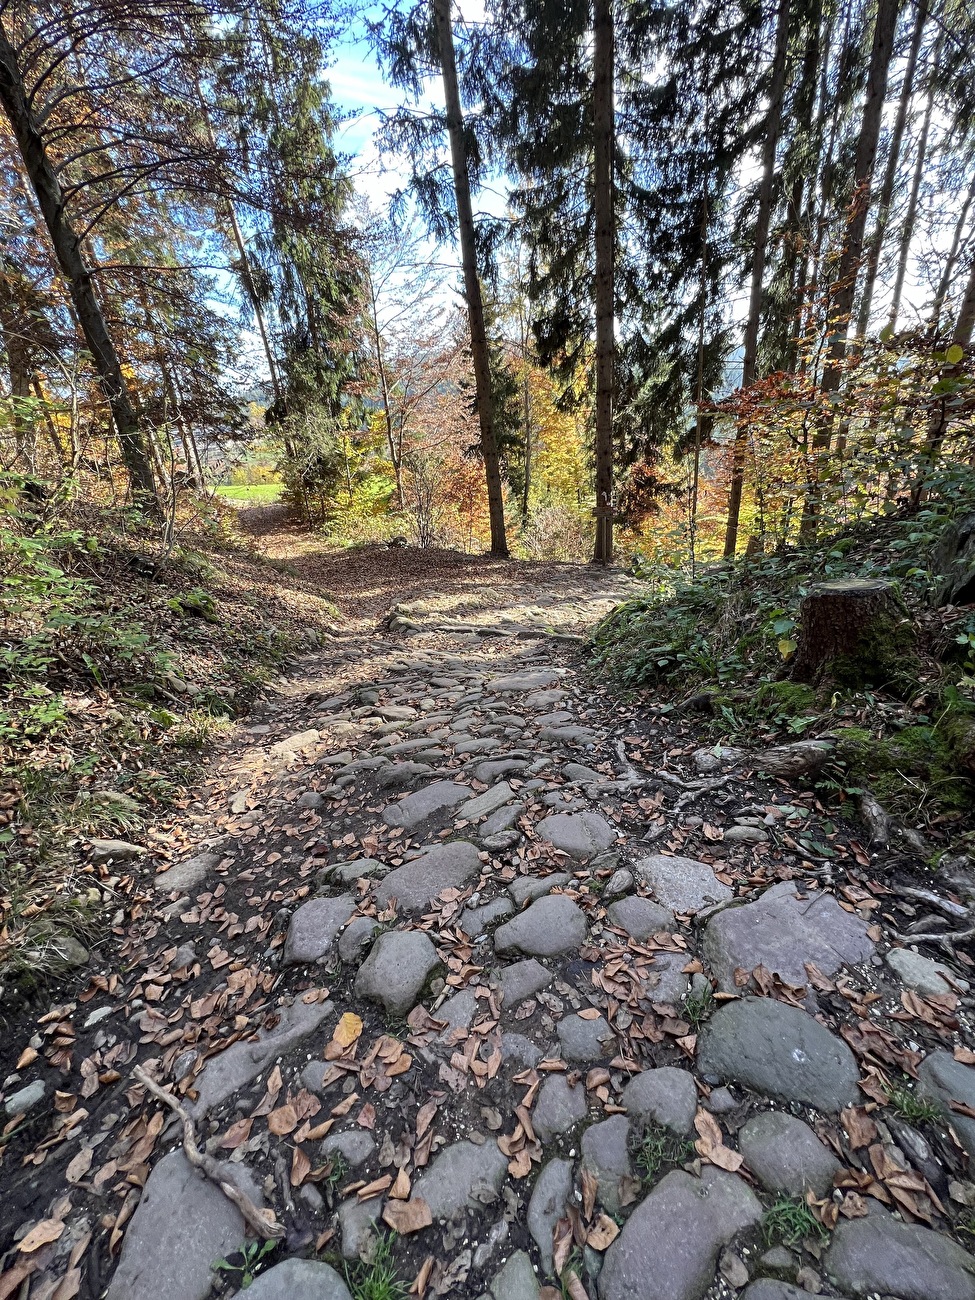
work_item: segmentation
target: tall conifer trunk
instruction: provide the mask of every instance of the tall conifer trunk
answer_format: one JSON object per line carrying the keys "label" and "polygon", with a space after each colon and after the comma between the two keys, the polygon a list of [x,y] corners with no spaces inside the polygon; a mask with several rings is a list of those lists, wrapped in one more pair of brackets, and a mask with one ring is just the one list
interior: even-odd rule
{"label": "tall conifer trunk", "polygon": [[80,241],[64,212],[64,199],[56,172],[48,153],[34,112],[28,100],[15,50],[0,24],[0,103],[8,117],[25,169],[50,236],[57,261],[63,275],[105,398],[109,404],[125,467],[134,493],[155,508],[159,506],[146,442],[121,367],[119,357],[94,290],[91,273],[83,257]]}
{"label": "tall conifer trunk", "polygon": [[454,186],[475,383],[476,401],[488,498],[492,554],[508,556],[505,528],[501,474],[494,422],[492,383],[482,295],[476,257],[476,245],[463,117],[457,75],[449,0],[433,0],[433,16],[439,49]]}
{"label": "tall conifer trunk", "polygon": [[613,156],[614,136],[614,44],[612,0],[595,0],[594,19],[593,103],[594,125],[594,181],[596,360],[595,459],[596,518],[594,562],[608,564],[613,558],[613,431],[615,328],[614,264],[615,254]]}
{"label": "tall conifer trunk", "polygon": [[[782,108],[786,79],[790,9],[790,0],[780,0],[777,22],[769,109],[765,125],[762,158],[762,170],[754,242],[748,316],[744,336],[744,351],[741,387],[746,388],[757,379],[757,358],[768,240],[775,185],[775,163],[781,125]],[[745,469],[748,428],[744,420],[739,420],[734,441],[724,553],[726,558],[735,556]]]}

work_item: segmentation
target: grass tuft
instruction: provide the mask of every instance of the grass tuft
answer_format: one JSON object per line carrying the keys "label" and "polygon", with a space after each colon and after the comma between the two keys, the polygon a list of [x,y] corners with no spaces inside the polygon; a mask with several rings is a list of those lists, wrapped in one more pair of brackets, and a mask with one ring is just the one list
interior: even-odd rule
{"label": "grass tuft", "polygon": [[828,1235],[827,1230],[815,1217],[804,1201],[791,1198],[782,1198],[774,1203],[765,1213],[762,1220],[762,1231],[768,1245],[780,1242],[788,1246],[795,1246],[808,1237],[825,1241]]}

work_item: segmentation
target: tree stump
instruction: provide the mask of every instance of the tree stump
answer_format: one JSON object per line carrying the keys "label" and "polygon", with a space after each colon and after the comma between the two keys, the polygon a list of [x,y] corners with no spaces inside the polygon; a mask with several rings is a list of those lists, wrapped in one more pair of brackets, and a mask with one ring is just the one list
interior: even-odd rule
{"label": "tree stump", "polygon": [[795,681],[818,685],[828,683],[853,689],[869,685],[885,685],[904,678],[913,667],[915,638],[910,618],[894,584],[880,579],[845,579],[818,584],[810,589],[801,606],[797,650],[792,664],[791,677]]}

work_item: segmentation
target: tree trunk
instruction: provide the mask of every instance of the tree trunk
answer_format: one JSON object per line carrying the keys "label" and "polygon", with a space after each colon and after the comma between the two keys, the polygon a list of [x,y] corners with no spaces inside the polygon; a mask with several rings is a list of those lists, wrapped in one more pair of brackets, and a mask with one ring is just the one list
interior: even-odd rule
{"label": "tree trunk", "polygon": [[373,331],[385,426],[388,446],[395,479],[398,507],[401,513],[405,509],[402,475],[402,455],[397,453],[389,387],[381,333],[378,317],[378,303],[371,271],[366,272],[370,298],[370,321]]}
{"label": "tree trunk", "polygon": [[884,580],[845,579],[812,586],[801,607],[797,649],[790,673],[794,681],[858,688],[868,684],[885,685],[897,677],[914,643],[914,635],[904,607],[893,584]]}
{"label": "tree trunk", "polygon": [[[777,22],[769,107],[764,128],[761,181],[755,230],[748,314],[743,342],[744,350],[741,387],[746,388],[757,379],[757,358],[769,230],[775,186],[775,164],[780,131],[787,62],[790,10],[790,0],[780,0]],[[724,553],[725,558],[733,557],[736,551],[740,510],[744,481],[748,426],[741,418],[737,423],[734,443]]]}
{"label": "tree trunk", "polygon": [[80,242],[65,214],[64,201],[57,175],[48,155],[39,126],[28,101],[15,50],[0,23],[0,99],[12,129],[28,177],[50,236],[57,261],[66,281],[102,389],[110,407],[124,462],[134,493],[158,510],[158,500],[145,440],[121,368],[120,361],[93,288],[92,279],[81,252]]}
{"label": "tree trunk", "polygon": [[[823,395],[835,393],[840,388],[847,349],[847,336],[862,254],[889,70],[892,57],[900,0],[878,0],[864,105],[854,164],[853,190],[844,242],[832,291],[830,336],[821,383]],[[824,464],[832,439],[834,419],[828,408],[813,434],[811,474],[805,500],[800,535],[804,541],[811,541],[817,533],[821,497],[820,484]]]}
{"label": "tree trunk", "polygon": [[892,132],[887,163],[878,199],[876,226],[867,247],[864,280],[856,327],[856,337],[863,338],[868,327],[875,283],[887,230],[904,133],[913,92],[915,74],[928,13],[927,0],[920,0],[901,91],[897,113]]}
{"label": "tree trunk", "polygon": [[594,248],[596,337],[595,454],[596,527],[593,558],[596,563],[609,564],[613,557],[613,509],[615,314],[614,273],[615,249],[613,152],[614,148],[614,41],[612,0],[595,0],[594,19],[593,100],[594,124],[594,172],[593,177],[595,244]]}
{"label": "tree trunk", "polygon": [[951,246],[941,276],[932,310],[930,325],[931,332],[936,334],[940,323],[940,317],[951,286],[954,271],[972,204],[975,199],[975,175],[974,175],[962,208],[955,225]]}
{"label": "tree trunk", "polygon": [[[904,222],[901,233],[898,263],[888,320],[892,330],[896,325],[917,214],[927,152],[927,144],[935,101],[935,85],[932,79],[919,138],[917,156]],[[940,37],[933,53],[933,62],[937,65],[941,46]]]}
{"label": "tree trunk", "polygon": [[952,336],[952,343],[968,348],[971,344],[975,327],[975,252],[973,252],[969,273]]}
{"label": "tree trunk", "polygon": [[507,558],[508,549],[506,540],[500,463],[494,427],[493,397],[489,354],[481,288],[476,259],[476,244],[464,126],[457,75],[449,0],[433,0],[433,15],[439,48],[463,270],[469,325],[482,456],[484,461],[491,533],[491,553]]}

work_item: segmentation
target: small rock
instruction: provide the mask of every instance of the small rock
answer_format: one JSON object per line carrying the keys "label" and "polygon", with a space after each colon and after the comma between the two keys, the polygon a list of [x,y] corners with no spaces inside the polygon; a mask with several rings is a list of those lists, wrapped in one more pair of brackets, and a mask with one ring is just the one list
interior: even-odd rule
{"label": "small rock", "polygon": [[500,955],[515,952],[536,956],[554,956],[579,947],[585,942],[587,934],[585,915],[573,901],[563,895],[550,895],[537,900],[528,909],[501,926],[494,934],[494,948]]}
{"label": "small rock", "polygon": [[780,1280],[791,1281],[795,1278],[798,1266],[798,1262],[794,1254],[784,1246],[780,1245],[771,1248],[764,1252],[759,1259],[759,1267],[762,1272]]}
{"label": "small rock", "polygon": [[341,1276],[326,1263],[307,1259],[289,1258],[276,1265],[256,1278],[247,1289],[248,1300],[307,1300],[352,1300],[350,1293]]}
{"label": "small rock", "polygon": [[341,1252],[344,1259],[355,1260],[363,1254],[374,1234],[373,1230],[380,1218],[383,1206],[383,1196],[379,1196],[363,1201],[358,1201],[354,1196],[340,1203],[338,1210],[338,1218],[341,1234]]}
{"label": "small rock", "polygon": [[708,1110],[717,1115],[728,1114],[736,1110],[739,1104],[730,1090],[725,1087],[713,1088],[705,1103]]}
{"label": "small rock", "polygon": [[503,1006],[510,1008],[548,987],[554,979],[553,973],[541,963],[534,959],[526,959],[495,971],[492,976],[492,981],[496,983],[501,990]]}
{"label": "small rock", "polygon": [[703,1075],[742,1083],[760,1092],[833,1112],[857,1103],[859,1070],[849,1047],[804,1011],[768,998],[749,998],[720,1007],[702,1029],[698,1046],[698,1067]]}
{"label": "small rock", "polygon": [[549,893],[554,889],[567,883],[573,878],[566,872],[555,872],[545,877],[527,876],[520,876],[509,884],[508,891],[518,908],[523,907],[526,902],[533,901]]}
{"label": "small rock", "polygon": [[426,1201],[434,1219],[450,1218],[460,1206],[477,1209],[491,1203],[496,1199],[507,1172],[508,1159],[499,1149],[493,1137],[481,1145],[468,1141],[458,1142],[442,1150],[414,1185],[413,1194]]}
{"label": "small rock", "polygon": [[216,853],[205,852],[196,855],[171,867],[166,871],[156,875],[152,882],[154,890],[165,893],[176,891],[182,893],[199,887],[219,864],[221,857]]}
{"label": "small rock", "polygon": [[370,858],[365,858],[335,864],[324,871],[322,875],[327,877],[331,882],[340,884],[347,887],[352,885],[358,879],[384,875],[388,873],[389,867],[383,862]]}
{"label": "small rock", "polygon": [[318,962],[329,954],[341,929],[349,920],[357,907],[351,895],[343,895],[338,897],[313,899],[301,905],[294,914],[290,921],[282,959],[285,966]]}
{"label": "small rock", "polygon": [[510,1031],[502,1034],[501,1044],[502,1056],[502,1061],[514,1061],[528,1068],[533,1068],[545,1055],[544,1050],[526,1036],[516,1032]]}
{"label": "small rock", "polygon": [[616,839],[616,830],[598,813],[584,812],[580,813],[556,813],[545,818],[536,825],[537,835],[578,861],[584,861],[614,844]]}
{"label": "small rock", "polygon": [[376,1149],[376,1142],[368,1131],[360,1129],[351,1129],[337,1134],[329,1134],[322,1142],[321,1148],[322,1156],[326,1158],[334,1152],[339,1152],[350,1167],[356,1167],[368,1160]]}
{"label": "small rock", "polygon": [[712,905],[728,901],[734,896],[731,888],[716,879],[713,869],[706,864],[688,858],[651,855],[635,863],[634,871],[653,891],[660,903],[676,912],[696,912]]}
{"label": "small rock", "polygon": [[918,1093],[939,1105],[946,1119],[950,1118],[951,1124],[969,1155],[975,1156],[975,1119],[952,1110],[949,1104],[953,1101],[975,1108],[975,1069],[956,1061],[949,1052],[939,1049],[928,1054],[918,1068]]}
{"label": "small rock", "polygon": [[354,964],[360,961],[364,953],[370,946],[378,926],[376,921],[370,917],[356,917],[348,924],[338,941],[338,953],[344,964]]}
{"label": "small rock", "polygon": [[908,949],[893,948],[886,955],[886,961],[906,986],[924,996],[951,993],[956,986],[967,991],[971,987],[968,982],[941,963]]}
{"label": "small rock", "polygon": [[359,970],[355,982],[355,991],[360,997],[380,1003],[390,1015],[405,1016],[415,1005],[429,977],[440,965],[440,959],[434,946],[427,934],[417,931],[392,930],[383,933],[375,943],[369,955]]}
{"label": "small rock", "polygon": [[691,1131],[697,1108],[697,1091],[693,1077],[689,1071],[667,1066],[644,1071],[633,1078],[623,1089],[622,1100],[629,1116],[638,1124],[645,1124],[650,1121],[682,1137]]}
{"label": "small rock", "polygon": [[587,1063],[599,1060],[615,1051],[615,1038],[606,1019],[601,1015],[594,1019],[584,1019],[577,1015],[568,1015],[558,1022],[557,1030],[563,1058],[567,1061]]}
{"label": "small rock", "polygon": [[538,1248],[543,1270],[546,1275],[551,1274],[553,1266],[553,1230],[562,1217],[572,1194],[572,1164],[570,1160],[551,1159],[543,1167],[536,1181],[529,1204],[527,1216],[528,1229]]}
{"label": "small rock", "polygon": [[767,833],[759,828],[745,825],[734,825],[724,830],[722,837],[723,841],[731,843],[737,842],[754,844],[767,842],[768,838]]}
{"label": "small rock", "polygon": [[561,1073],[548,1076],[542,1084],[532,1116],[533,1128],[540,1141],[545,1142],[557,1135],[563,1134],[586,1118],[588,1111],[585,1089],[580,1083],[571,1087]]}
{"label": "small rock", "polygon": [[582,1169],[594,1173],[598,1182],[598,1198],[607,1212],[612,1216],[618,1215],[621,1209],[620,1192],[620,1179],[633,1177],[628,1148],[630,1125],[626,1116],[616,1115],[587,1127],[582,1136]]}
{"label": "small rock", "polygon": [[809,1300],[810,1292],[785,1282],[765,1278],[752,1283],[742,1295],[741,1300]]}
{"label": "small rock", "polygon": [[607,915],[610,922],[639,942],[657,933],[671,933],[676,922],[672,911],[639,896],[630,896],[611,903],[607,909]]}
{"label": "small rock", "polygon": [[493,1300],[538,1300],[540,1289],[530,1258],[525,1251],[517,1251],[510,1257],[491,1283],[489,1289]]}
{"label": "small rock", "polygon": [[316,791],[309,790],[302,793],[296,801],[298,807],[315,809],[323,806],[325,801],[322,795]]}
{"label": "small rock", "polygon": [[62,966],[73,968],[85,965],[90,960],[90,954],[87,948],[72,935],[67,933],[61,933],[53,936],[48,943],[48,955],[57,958]]}
{"label": "small rock", "polygon": [[603,891],[603,896],[607,898],[614,898],[626,894],[634,885],[634,876],[627,868],[618,868],[610,878]]}
{"label": "small rock", "polygon": [[6,1098],[4,1104],[6,1114],[11,1117],[27,1113],[43,1100],[46,1090],[44,1082],[40,1080],[36,1080],[18,1090]]}
{"label": "small rock", "polygon": [[507,782],[500,782],[483,794],[462,804],[456,811],[456,818],[471,821],[477,821],[496,811],[514,798],[514,792]]}
{"label": "small rock", "polygon": [[444,780],[435,782],[408,796],[399,803],[388,805],[382,814],[384,822],[390,826],[401,826],[409,830],[433,816],[453,807],[472,795],[470,787]]}
{"label": "small rock", "polygon": [[122,840],[116,839],[91,839],[89,843],[91,860],[96,864],[110,861],[127,861],[143,856],[146,852],[145,847]]}
{"label": "small rock", "polygon": [[512,901],[506,897],[499,897],[479,907],[465,909],[460,921],[460,928],[471,937],[477,937],[487,932],[490,926],[512,914],[515,910]]}
{"label": "small rock", "polygon": [[727,1249],[721,1253],[719,1260],[719,1273],[732,1288],[739,1289],[747,1285],[749,1278],[749,1272],[740,1256],[734,1252]]}
{"label": "small rock", "polygon": [[749,1168],[766,1190],[801,1198],[809,1188],[821,1199],[832,1190],[834,1176],[842,1166],[808,1125],[799,1119],[781,1112],[770,1111],[753,1116],[738,1133],[738,1146]]}

